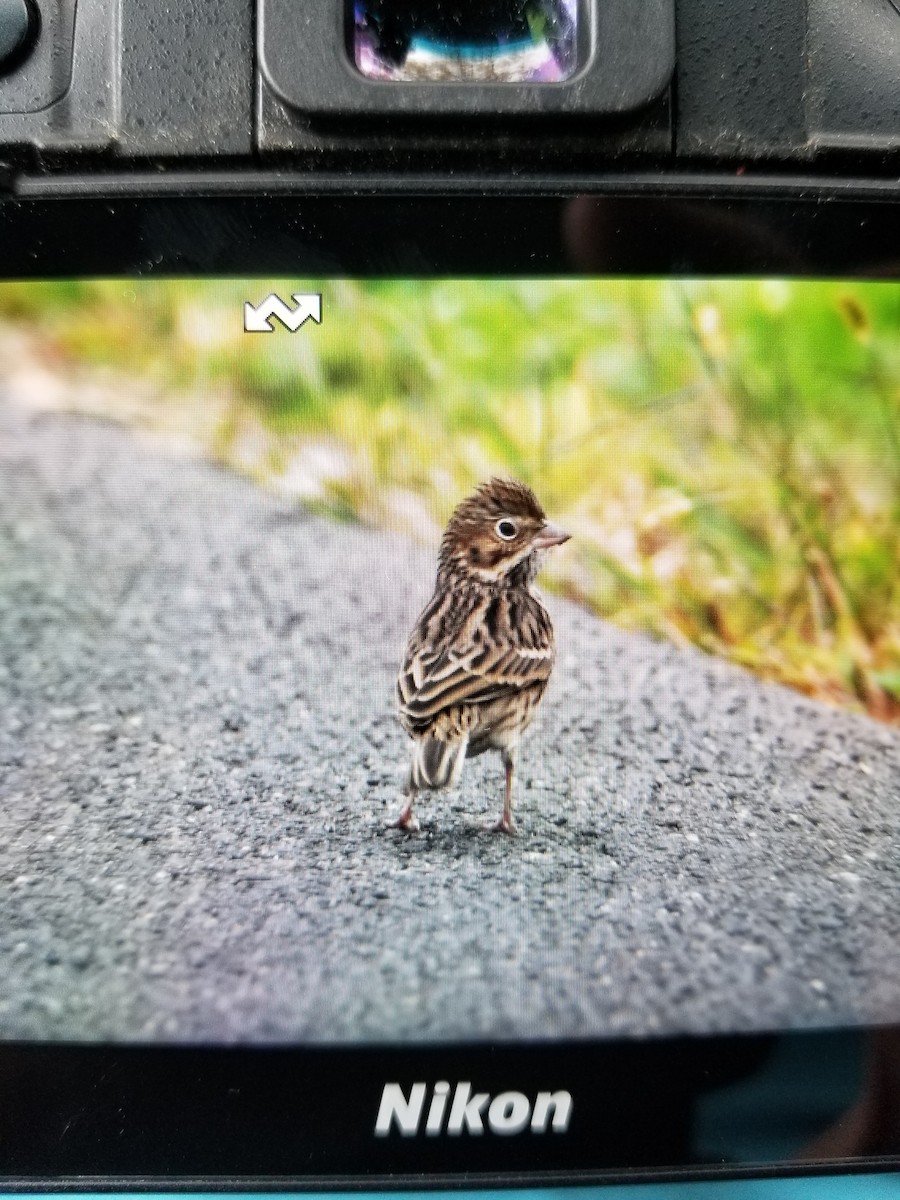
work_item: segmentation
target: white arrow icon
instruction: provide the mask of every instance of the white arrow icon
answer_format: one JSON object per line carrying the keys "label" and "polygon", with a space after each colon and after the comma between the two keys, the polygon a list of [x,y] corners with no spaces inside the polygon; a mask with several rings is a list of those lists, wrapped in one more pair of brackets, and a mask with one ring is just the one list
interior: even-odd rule
{"label": "white arrow icon", "polygon": [[273,293],[267,296],[257,307],[248,302],[244,302],[244,330],[248,332],[258,332],[262,333],[275,332],[271,319],[276,317],[290,332],[296,332],[309,318],[321,325],[322,315],[322,295],[314,293],[296,293],[291,295],[296,307],[292,310],[280,297]]}

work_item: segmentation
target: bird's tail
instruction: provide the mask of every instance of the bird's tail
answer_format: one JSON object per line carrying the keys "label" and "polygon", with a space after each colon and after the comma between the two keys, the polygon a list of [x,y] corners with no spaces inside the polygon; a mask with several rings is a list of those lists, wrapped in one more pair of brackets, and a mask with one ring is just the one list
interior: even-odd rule
{"label": "bird's tail", "polygon": [[455,786],[458,782],[466,755],[468,739],[464,738],[450,742],[430,738],[426,738],[415,743],[410,776],[411,787],[416,790],[426,788],[435,789]]}

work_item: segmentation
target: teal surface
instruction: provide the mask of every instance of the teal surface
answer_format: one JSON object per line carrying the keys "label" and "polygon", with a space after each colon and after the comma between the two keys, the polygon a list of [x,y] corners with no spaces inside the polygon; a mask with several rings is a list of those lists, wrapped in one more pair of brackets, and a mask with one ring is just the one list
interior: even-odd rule
{"label": "teal surface", "polygon": [[[717,1180],[582,1187],[484,1191],[454,1191],[445,1194],[453,1200],[845,1200],[895,1200],[900,1197],[900,1172],[781,1179]],[[377,1200],[390,1192],[354,1193],[280,1193],[276,1200],[370,1200]],[[438,1192],[397,1192],[398,1200],[437,1200]],[[82,1193],[79,1200],[134,1200],[133,1195],[99,1194]],[[179,1194],[176,1200],[223,1200],[222,1193],[198,1193]],[[142,1200],[175,1200],[172,1192],[140,1193]],[[243,1193],[243,1200],[273,1200],[274,1193]],[[45,1193],[34,1200],[64,1200],[65,1194]],[[0,1192],[0,1200],[25,1200],[28,1194],[6,1195]]]}

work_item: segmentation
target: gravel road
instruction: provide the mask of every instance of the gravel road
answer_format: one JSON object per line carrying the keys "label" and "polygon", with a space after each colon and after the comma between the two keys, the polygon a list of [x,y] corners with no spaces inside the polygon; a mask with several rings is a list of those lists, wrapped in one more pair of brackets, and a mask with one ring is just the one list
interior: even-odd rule
{"label": "gravel road", "polygon": [[581,1037],[900,1020],[900,731],[826,708],[699,654],[624,633],[559,600],[552,603],[561,654],[539,726],[523,747],[516,840],[481,833],[476,825],[500,810],[503,771],[493,755],[468,764],[460,792],[422,800],[419,837],[383,830],[384,816],[397,813],[407,748],[392,710],[392,682],[406,633],[431,587],[434,555],[401,537],[320,519],[144,434],[85,419],[25,416],[0,401],[0,1037],[252,1042]]}

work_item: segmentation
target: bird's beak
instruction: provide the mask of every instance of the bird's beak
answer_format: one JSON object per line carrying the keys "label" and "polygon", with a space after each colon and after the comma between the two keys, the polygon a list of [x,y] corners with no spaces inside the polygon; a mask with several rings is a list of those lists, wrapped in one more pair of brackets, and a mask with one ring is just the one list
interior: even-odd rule
{"label": "bird's beak", "polygon": [[546,523],[542,528],[538,535],[534,540],[533,544],[536,549],[547,549],[564,543],[570,539],[571,535],[554,525]]}

